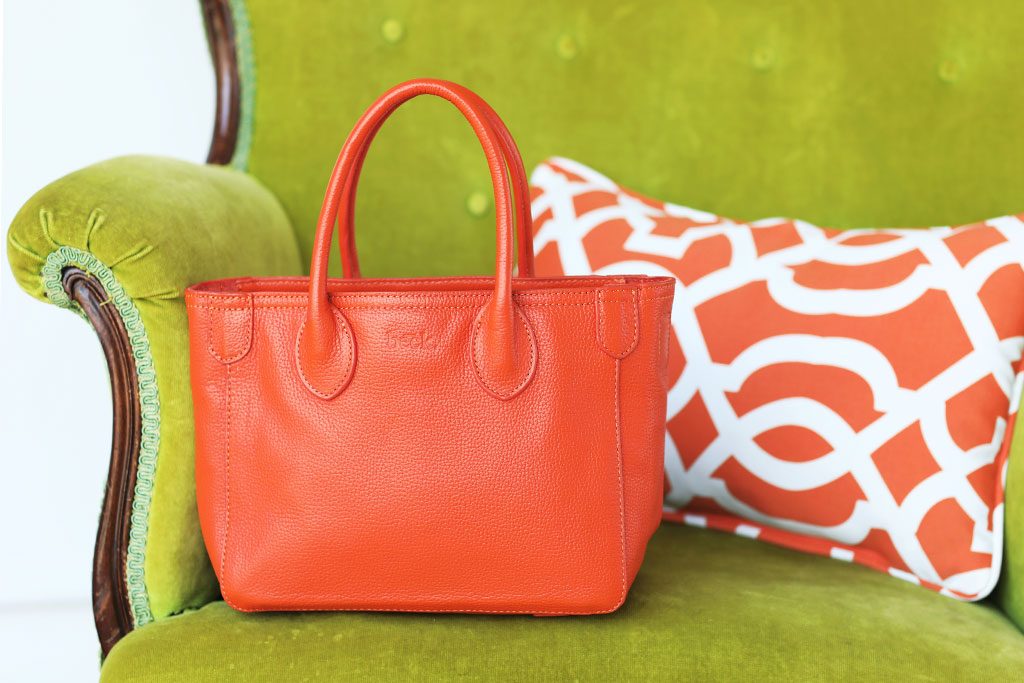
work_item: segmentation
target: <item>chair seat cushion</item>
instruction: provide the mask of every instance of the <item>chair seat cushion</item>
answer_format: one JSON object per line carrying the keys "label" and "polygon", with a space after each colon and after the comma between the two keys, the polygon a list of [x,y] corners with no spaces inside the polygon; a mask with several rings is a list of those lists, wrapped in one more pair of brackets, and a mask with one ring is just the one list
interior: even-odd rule
{"label": "chair seat cushion", "polygon": [[646,560],[624,608],[608,616],[551,618],[349,613],[242,614],[221,603],[156,622],[129,634],[112,651],[102,669],[102,681],[400,679],[441,680],[454,676],[476,679],[614,680],[688,678],[711,679],[1011,680],[1024,668],[1024,636],[993,605],[962,603],[862,568],[702,529],[664,525],[651,541]]}

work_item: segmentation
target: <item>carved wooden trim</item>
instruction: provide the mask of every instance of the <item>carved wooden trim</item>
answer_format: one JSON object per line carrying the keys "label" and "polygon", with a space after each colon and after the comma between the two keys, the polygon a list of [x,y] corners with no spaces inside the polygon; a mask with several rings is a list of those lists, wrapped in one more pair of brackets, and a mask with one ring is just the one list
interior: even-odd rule
{"label": "carved wooden trim", "polygon": [[92,324],[98,336],[106,359],[111,383],[113,428],[110,462],[94,553],[93,570],[93,612],[102,651],[105,656],[119,639],[132,630],[133,625],[126,582],[126,566],[131,514],[141,438],[141,416],[136,369],[129,336],[116,308],[107,304],[109,296],[99,280],[79,268],[68,267],[62,273],[62,285],[69,297],[79,305]]}
{"label": "carved wooden trim", "polygon": [[235,151],[240,119],[240,78],[237,59],[234,25],[232,19],[229,0],[202,0],[202,9],[209,48],[215,71],[216,83],[216,108],[213,135],[207,159],[207,163],[223,165],[230,163]]}
{"label": "carved wooden trim", "polygon": [[[106,359],[111,383],[113,422],[111,457],[94,552],[93,571],[93,604],[94,618],[102,652],[105,657],[118,641],[134,628],[126,580],[126,565],[131,518],[141,441],[141,410],[135,363],[128,333],[114,306],[106,305],[110,297],[99,280],[79,268],[68,267],[62,272],[62,285],[68,296],[80,306],[92,324],[98,336]],[[240,81],[235,48],[235,37],[229,0],[201,0],[204,22],[216,79],[216,110],[212,140],[207,161],[213,164],[229,164],[235,151],[240,118]]]}

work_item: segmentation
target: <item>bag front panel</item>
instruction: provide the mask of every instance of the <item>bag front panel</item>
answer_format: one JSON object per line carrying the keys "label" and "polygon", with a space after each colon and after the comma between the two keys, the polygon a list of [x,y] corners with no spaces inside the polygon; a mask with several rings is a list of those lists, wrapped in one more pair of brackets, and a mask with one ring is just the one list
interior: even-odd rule
{"label": "bag front panel", "polygon": [[[197,482],[204,529],[226,598],[241,609],[374,609],[560,613],[607,612],[620,604],[635,571],[626,569],[626,525],[641,534],[640,555],[650,533],[645,522],[661,509],[656,496],[634,495],[628,510],[623,495],[622,435],[636,430],[622,425],[620,367],[596,343],[595,289],[550,295],[520,293],[516,300],[537,341],[537,372],[522,394],[504,402],[483,391],[472,371],[470,333],[486,296],[478,293],[341,295],[334,298],[351,325],[356,347],[355,371],[347,389],[330,401],[309,394],[294,369],[294,345],[305,314],[304,297],[285,295],[191,296],[189,306],[198,419],[212,410],[221,431],[203,430],[197,451]],[[657,338],[645,339],[626,361],[630,386],[651,386],[653,398],[630,394],[654,405],[665,401],[659,377]],[[626,445],[631,468],[656,473],[647,488],[660,481],[660,443],[650,447]],[[217,330],[224,322],[228,328],[250,325],[251,338]],[[252,306],[251,316],[227,311]],[[641,303],[644,318],[653,306]]]}

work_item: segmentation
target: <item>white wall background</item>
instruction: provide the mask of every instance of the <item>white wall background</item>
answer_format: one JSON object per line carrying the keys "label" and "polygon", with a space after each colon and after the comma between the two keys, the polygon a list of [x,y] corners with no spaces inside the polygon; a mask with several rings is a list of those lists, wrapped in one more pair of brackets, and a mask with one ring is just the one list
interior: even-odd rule
{"label": "white wall background", "polygon": [[[72,313],[35,301],[16,286],[4,253],[0,263],[0,556],[0,680],[96,680],[99,649],[93,631],[90,601],[92,548],[108,460],[111,430],[110,393],[102,351],[90,327]],[[48,182],[93,162],[128,153],[168,155],[199,162],[205,158],[213,120],[214,82],[197,0],[7,0],[3,4],[2,160],[0,226],[3,236],[20,205]]]}

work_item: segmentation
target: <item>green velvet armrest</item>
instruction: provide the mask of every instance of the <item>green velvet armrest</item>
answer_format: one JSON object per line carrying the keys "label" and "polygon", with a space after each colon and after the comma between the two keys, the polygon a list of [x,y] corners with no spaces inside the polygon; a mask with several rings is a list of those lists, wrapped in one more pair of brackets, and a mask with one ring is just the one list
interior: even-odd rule
{"label": "green velvet armrest", "polygon": [[1006,480],[1005,515],[1005,539],[1000,580],[995,593],[995,599],[1002,609],[1019,628],[1024,632],[1024,422],[1018,414],[1018,421],[1013,436]]}
{"label": "green velvet armrest", "polygon": [[218,594],[199,531],[194,495],[192,403],[189,386],[187,328],[183,294],[186,287],[200,281],[242,275],[297,275],[304,272],[290,222],[275,197],[255,179],[239,171],[163,158],[136,156],[113,159],[85,168],[52,183],[31,198],[14,219],[7,237],[9,260],[18,284],[34,297],[84,313],[65,290],[61,280],[70,267],[80,269],[99,282],[127,334],[135,377],[128,386],[137,392],[138,449],[137,470],[126,491],[134,491],[130,515],[123,515],[128,532],[123,566],[131,628],[207,602]]}

